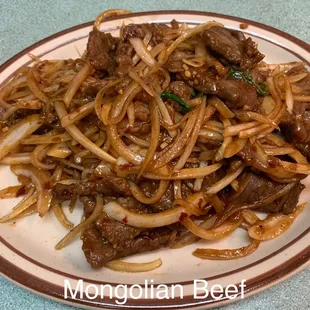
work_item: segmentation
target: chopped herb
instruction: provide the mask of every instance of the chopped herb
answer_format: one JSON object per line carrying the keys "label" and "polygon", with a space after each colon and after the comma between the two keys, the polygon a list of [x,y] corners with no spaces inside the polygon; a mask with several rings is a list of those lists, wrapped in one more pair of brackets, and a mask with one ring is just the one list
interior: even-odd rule
{"label": "chopped herb", "polygon": [[235,80],[241,80],[243,77],[243,72],[230,70],[229,75],[230,79]]}
{"label": "chopped herb", "polygon": [[163,92],[161,96],[162,99],[169,99],[174,101],[180,104],[180,109],[181,113],[185,114],[192,110],[193,108],[193,107],[185,103],[182,99],[175,95],[171,93],[167,92]]}
{"label": "chopped herb", "polygon": [[229,73],[229,75],[230,79],[234,80],[238,80],[245,79],[247,82],[255,87],[258,94],[262,96],[266,96],[270,93],[269,92],[267,85],[264,83],[256,83],[253,79],[251,75],[246,71],[244,72],[240,71],[236,71],[232,69],[231,69]]}

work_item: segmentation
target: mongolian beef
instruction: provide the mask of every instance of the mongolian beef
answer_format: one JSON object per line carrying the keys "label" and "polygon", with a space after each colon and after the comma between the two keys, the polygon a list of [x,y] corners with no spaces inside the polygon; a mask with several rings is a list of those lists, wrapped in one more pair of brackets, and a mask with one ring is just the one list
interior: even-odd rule
{"label": "mongolian beef", "polygon": [[[41,218],[52,211],[62,225],[71,231],[55,246],[58,251],[79,235],[86,258],[93,268],[107,267],[123,271],[147,271],[161,266],[161,260],[141,264],[125,263],[119,259],[135,254],[164,248],[179,248],[201,240],[217,240],[228,236],[238,228],[246,230],[251,240],[249,245],[239,249],[198,249],[192,254],[203,259],[233,259],[247,256],[257,249],[261,241],[273,239],[287,230],[305,205],[297,206],[300,194],[304,187],[300,181],[310,174],[310,156],[310,76],[305,63],[267,64],[256,43],[239,31],[230,29],[215,21],[192,28],[175,20],[169,24],[122,24],[119,38],[100,31],[100,25],[106,17],[128,13],[128,11],[110,10],[99,15],[89,36],[86,51],[80,59],[52,60],[41,60],[32,55],[34,65],[20,68],[12,79],[1,88],[0,95],[1,134],[0,139],[0,163],[9,165],[22,184],[0,190],[0,198],[25,197],[8,215],[1,218],[2,222],[38,213]],[[78,199],[84,206],[84,218],[75,228],[63,212],[67,205],[72,213]],[[257,216],[256,211],[264,212],[267,217],[262,220]]]}

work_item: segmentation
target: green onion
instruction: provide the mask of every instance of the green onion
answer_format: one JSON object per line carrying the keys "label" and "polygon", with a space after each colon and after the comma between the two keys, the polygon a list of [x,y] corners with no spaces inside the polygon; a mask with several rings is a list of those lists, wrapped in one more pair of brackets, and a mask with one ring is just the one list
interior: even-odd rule
{"label": "green onion", "polygon": [[269,92],[267,85],[264,83],[256,83],[248,72],[236,71],[232,69],[231,69],[229,73],[229,75],[230,79],[235,80],[240,80],[244,78],[249,84],[254,86],[255,87],[258,94],[262,96],[266,96],[270,93]]}
{"label": "green onion", "polygon": [[161,95],[161,98],[164,99],[169,99],[174,101],[180,104],[180,110],[182,114],[186,114],[187,113],[193,109],[193,107],[187,104],[179,97],[171,93],[167,92],[163,92]]}

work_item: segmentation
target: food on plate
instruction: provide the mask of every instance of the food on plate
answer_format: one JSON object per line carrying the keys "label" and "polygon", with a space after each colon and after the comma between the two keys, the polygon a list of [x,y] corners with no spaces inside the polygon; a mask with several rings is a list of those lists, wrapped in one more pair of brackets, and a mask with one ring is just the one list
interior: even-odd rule
{"label": "food on plate", "polygon": [[[11,212],[0,219],[1,223],[34,214],[40,217],[52,213],[69,232],[55,247],[59,251],[79,235],[82,240],[82,250],[93,268],[107,267],[119,271],[137,272],[153,270],[162,264],[160,259],[146,263],[131,263],[120,261],[124,257],[161,248],[180,248],[201,240],[217,240],[227,237],[237,229],[247,230],[251,242],[241,249],[221,249],[199,248],[192,254],[203,259],[237,259],[253,253],[263,241],[278,237],[288,229],[305,206],[297,203],[304,186],[301,182],[310,172],[310,133],[309,109],[310,95],[310,76],[305,63],[267,64],[256,43],[240,31],[226,28],[215,20],[192,28],[173,19],[170,24],[122,24],[119,37],[100,31],[100,25],[109,16],[130,13],[124,10],[110,10],[99,15],[89,36],[85,53],[77,59],[42,60],[33,55],[33,65],[18,69],[12,79],[3,85],[0,91],[1,134],[0,139],[0,164],[9,165],[21,184],[0,190],[1,199],[23,196],[22,200]],[[78,225],[74,226],[64,212],[64,207],[73,212],[78,200],[84,205],[84,217]],[[266,219],[259,218],[255,211],[266,213]]]}

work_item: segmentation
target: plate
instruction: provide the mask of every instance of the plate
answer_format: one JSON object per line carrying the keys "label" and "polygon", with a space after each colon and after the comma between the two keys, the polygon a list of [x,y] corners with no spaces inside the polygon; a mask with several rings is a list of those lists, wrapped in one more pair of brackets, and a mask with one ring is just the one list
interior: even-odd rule
{"label": "plate", "polygon": [[[20,285],[45,296],[80,307],[111,309],[204,309],[225,304],[244,297],[258,292],[290,276],[309,264],[310,254],[309,240],[310,236],[310,208],[306,208],[287,232],[278,238],[261,244],[258,250],[246,258],[230,261],[206,261],[198,259],[191,254],[198,244],[181,249],[167,249],[131,257],[125,260],[136,262],[148,261],[161,257],[164,265],[152,272],[133,274],[119,273],[105,268],[93,271],[86,261],[81,248],[81,241],[77,240],[58,253],[53,247],[67,232],[50,214],[41,219],[33,216],[11,223],[0,225],[0,270],[4,276]],[[266,55],[265,62],[276,63],[301,60],[310,63],[310,46],[304,42],[276,29],[251,21],[213,13],[181,11],[164,11],[136,13],[123,17],[114,18],[102,24],[102,30],[109,32],[116,36],[122,23],[166,23],[174,19],[192,26],[215,19],[231,29],[240,29],[240,23],[249,24],[244,32],[258,43],[260,51]],[[86,23],[58,33],[35,44],[16,55],[0,67],[0,82],[3,83],[11,78],[15,71],[22,66],[32,64],[27,53],[31,53],[43,59],[53,59],[76,58],[85,50],[88,34],[92,28],[92,23]],[[224,287],[246,280],[244,290],[240,286],[233,299],[216,294],[206,297],[197,295],[206,293],[201,290],[194,290],[194,280],[200,280],[198,288],[207,281],[209,289],[217,285]],[[248,243],[244,231],[238,230],[228,238],[219,242],[208,242],[206,246],[220,248],[236,248]],[[7,166],[0,166],[0,189],[18,182]],[[19,200],[1,200],[0,216],[6,214]],[[306,179],[304,184],[308,185],[300,197],[301,202],[310,201],[310,180]],[[81,217],[81,208],[70,219],[77,224]],[[160,283],[162,291],[169,289],[169,294],[157,295]],[[76,294],[74,299],[69,289]]]}

